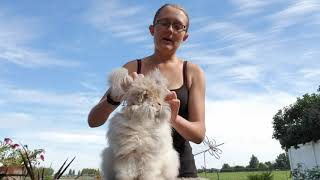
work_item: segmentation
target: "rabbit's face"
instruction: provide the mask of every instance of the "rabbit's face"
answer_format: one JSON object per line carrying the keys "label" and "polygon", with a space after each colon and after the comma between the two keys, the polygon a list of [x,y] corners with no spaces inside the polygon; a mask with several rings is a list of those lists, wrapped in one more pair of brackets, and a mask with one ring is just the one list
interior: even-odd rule
{"label": "rabbit's face", "polygon": [[[150,77],[146,76],[134,80],[125,95],[126,106],[131,109],[131,117],[138,116],[145,116],[141,118],[156,119],[158,120],[163,119],[168,119],[170,112],[170,108],[168,104],[164,100],[168,92],[166,86],[156,81]],[[135,113],[139,113],[136,116]]]}
{"label": "rabbit's face", "polygon": [[112,73],[109,79],[109,82],[112,86],[112,94],[115,94],[117,96],[121,96],[124,102],[125,106],[123,111],[126,116],[130,119],[135,119],[139,120],[148,119],[153,119],[158,122],[162,120],[169,120],[171,112],[170,106],[165,102],[165,98],[169,91],[167,88],[167,81],[158,69],[155,69],[145,76],[140,76],[133,80],[125,68],[120,68]]}
{"label": "rabbit's face", "polygon": [[143,78],[136,79],[131,85],[126,94],[126,99],[127,105],[133,105],[146,104],[153,105],[162,104],[164,101],[165,96],[164,98],[165,93],[163,92],[165,87],[162,87],[158,84],[148,77],[141,77]]}

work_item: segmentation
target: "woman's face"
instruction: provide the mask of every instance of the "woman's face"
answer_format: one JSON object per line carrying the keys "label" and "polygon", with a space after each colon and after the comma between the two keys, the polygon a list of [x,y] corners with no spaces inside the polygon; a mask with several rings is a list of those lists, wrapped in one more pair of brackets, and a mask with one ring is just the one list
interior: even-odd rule
{"label": "woman's face", "polygon": [[171,52],[175,52],[182,42],[186,40],[188,36],[187,31],[186,33],[186,28],[188,20],[187,17],[182,10],[175,8],[176,7],[167,6],[162,9],[156,18],[155,24],[151,26],[150,27],[150,31],[151,33],[154,37],[154,42],[156,50],[163,52],[164,51]]}

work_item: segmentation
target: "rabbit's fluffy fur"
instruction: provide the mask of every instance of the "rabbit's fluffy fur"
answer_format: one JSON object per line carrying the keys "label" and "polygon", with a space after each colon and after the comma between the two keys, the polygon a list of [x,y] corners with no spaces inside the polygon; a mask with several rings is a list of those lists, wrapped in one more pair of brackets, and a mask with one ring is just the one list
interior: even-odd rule
{"label": "rabbit's fluffy fur", "polygon": [[175,180],[178,174],[179,166],[179,158],[178,154],[174,149],[172,143],[170,120],[171,113],[170,106],[164,100],[168,93],[166,80],[162,75],[159,70],[152,71],[147,75],[143,77],[140,76],[134,80],[128,74],[128,70],[121,68],[111,74],[109,80],[112,90],[112,96],[122,96],[124,106],[110,120],[107,136],[109,147],[104,150],[103,155],[103,165],[102,167],[105,179],[112,180]]}

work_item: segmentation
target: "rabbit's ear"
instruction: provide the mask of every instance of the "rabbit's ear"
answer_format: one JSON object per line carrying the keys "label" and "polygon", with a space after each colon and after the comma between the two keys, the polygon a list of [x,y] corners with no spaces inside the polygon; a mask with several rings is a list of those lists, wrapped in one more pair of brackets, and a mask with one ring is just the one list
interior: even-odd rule
{"label": "rabbit's ear", "polygon": [[154,80],[158,85],[162,86],[167,87],[168,83],[167,79],[165,78],[158,68],[156,68],[156,69],[150,72],[149,72],[147,76]]}
{"label": "rabbit's ear", "polygon": [[111,74],[109,76],[109,83],[111,87],[112,92],[114,95],[115,96],[119,96],[123,95],[127,91],[133,80],[129,74],[128,75],[128,70],[125,68],[119,68],[114,70],[113,70]]}
{"label": "rabbit's ear", "polygon": [[121,87],[124,92],[127,92],[131,85],[132,85],[133,79],[130,75],[127,75],[123,80],[121,84]]}

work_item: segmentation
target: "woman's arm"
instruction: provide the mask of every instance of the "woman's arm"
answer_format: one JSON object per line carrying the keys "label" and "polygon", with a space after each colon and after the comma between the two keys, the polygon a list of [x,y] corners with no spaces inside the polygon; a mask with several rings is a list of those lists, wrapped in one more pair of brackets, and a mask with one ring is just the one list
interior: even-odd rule
{"label": "woman's arm", "polygon": [[[97,127],[103,125],[107,120],[109,116],[109,115],[119,106],[110,104],[107,100],[107,95],[113,92],[110,92],[110,87],[101,99],[98,104],[95,105],[91,110],[88,116],[88,123],[90,127]],[[136,69],[136,65],[135,61],[131,61],[126,64],[123,67],[127,69],[130,75],[134,78],[137,76],[137,73],[133,71],[137,70]],[[112,99],[115,101],[121,101],[118,99]]]}
{"label": "woman's arm", "polygon": [[[205,130],[206,132],[205,125],[205,79],[204,74],[200,67],[194,64],[188,63],[188,74],[190,78],[190,82],[189,91],[189,98],[188,103],[189,119],[187,120],[182,117],[178,115],[180,103],[178,99],[172,99],[173,102],[169,103],[171,105],[172,113],[172,125],[179,133],[181,135],[186,139],[193,142],[198,144],[202,142],[205,136]],[[176,98],[176,94],[175,97]]]}
{"label": "woman's arm", "polygon": [[111,113],[118,107],[117,105],[113,105],[107,102],[107,96],[110,92],[110,87],[105,94],[101,99],[98,104],[95,105],[91,110],[88,116],[88,123],[90,127],[97,127],[103,125],[106,121]]}

